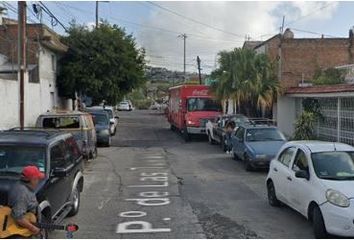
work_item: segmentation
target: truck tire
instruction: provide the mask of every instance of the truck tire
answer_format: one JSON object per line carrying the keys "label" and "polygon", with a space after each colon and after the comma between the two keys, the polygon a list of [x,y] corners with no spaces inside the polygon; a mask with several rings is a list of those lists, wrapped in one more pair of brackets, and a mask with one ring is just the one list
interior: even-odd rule
{"label": "truck tire", "polygon": [[183,140],[184,138],[185,142],[189,142],[190,140],[190,134],[188,132],[186,126],[183,130],[182,134],[183,136]]}

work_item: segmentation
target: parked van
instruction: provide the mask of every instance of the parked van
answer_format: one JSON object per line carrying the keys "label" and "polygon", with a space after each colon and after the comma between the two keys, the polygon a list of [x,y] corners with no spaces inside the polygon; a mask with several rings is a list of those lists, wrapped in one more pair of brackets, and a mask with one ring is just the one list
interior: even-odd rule
{"label": "parked van", "polygon": [[37,119],[36,123],[36,127],[48,129],[59,129],[73,134],[82,153],[86,159],[95,158],[97,157],[97,141],[96,132],[93,121],[92,116],[88,113],[76,111],[56,111],[54,112],[48,112],[40,115]]}

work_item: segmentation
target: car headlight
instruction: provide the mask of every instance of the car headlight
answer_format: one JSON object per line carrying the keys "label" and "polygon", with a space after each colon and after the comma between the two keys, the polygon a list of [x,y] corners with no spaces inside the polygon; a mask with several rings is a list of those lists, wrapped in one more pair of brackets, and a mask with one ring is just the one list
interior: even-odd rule
{"label": "car headlight", "polygon": [[190,120],[188,120],[187,123],[187,125],[196,125],[197,123],[197,122]]}
{"label": "car headlight", "polygon": [[338,191],[331,189],[330,189],[326,191],[326,199],[331,203],[334,205],[341,207],[349,207],[350,205],[350,201],[345,195]]}

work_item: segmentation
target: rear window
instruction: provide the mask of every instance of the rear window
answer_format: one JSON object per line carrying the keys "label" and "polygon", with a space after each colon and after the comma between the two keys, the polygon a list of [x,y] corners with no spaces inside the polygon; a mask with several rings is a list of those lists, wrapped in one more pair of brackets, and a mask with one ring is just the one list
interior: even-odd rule
{"label": "rear window", "polygon": [[113,111],[109,109],[104,109],[108,114],[110,119],[114,118],[113,117]]}
{"label": "rear window", "polygon": [[42,127],[45,128],[68,129],[73,128],[80,128],[80,118],[76,116],[69,116],[65,117],[60,116],[62,117],[49,117],[43,118]]}

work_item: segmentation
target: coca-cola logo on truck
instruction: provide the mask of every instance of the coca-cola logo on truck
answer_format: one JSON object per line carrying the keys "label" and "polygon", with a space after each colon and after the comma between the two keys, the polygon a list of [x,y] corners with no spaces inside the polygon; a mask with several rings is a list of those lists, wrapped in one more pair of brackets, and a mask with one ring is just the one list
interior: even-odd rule
{"label": "coca-cola logo on truck", "polygon": [[194,91],[193,89],[192,95],[199,96],[207,96],[208,94],[208,90],[207,89],[201,90],[199,90],[195,89]]}

